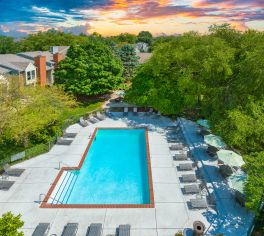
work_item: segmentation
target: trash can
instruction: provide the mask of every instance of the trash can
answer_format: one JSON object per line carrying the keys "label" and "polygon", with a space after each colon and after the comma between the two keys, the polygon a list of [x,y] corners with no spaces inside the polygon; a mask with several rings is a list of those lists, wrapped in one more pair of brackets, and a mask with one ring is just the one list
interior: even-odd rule
{"label": "trash can", "polygon": [[205,227],[204,223],[203,223],[200,221],[195,221],[193,224],[193,236],[203,236],[205,231]]}

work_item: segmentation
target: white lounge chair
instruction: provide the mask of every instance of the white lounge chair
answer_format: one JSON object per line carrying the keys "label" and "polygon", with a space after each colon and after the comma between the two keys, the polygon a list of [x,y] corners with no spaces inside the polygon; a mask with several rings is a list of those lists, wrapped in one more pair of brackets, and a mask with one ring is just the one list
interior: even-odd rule
{"label": "white lounge chair", "polygon": [[185,185],[184,188],[184,193],[187,194],[196,194],[200,192],[200,189],[198,185],[196,184],[192,184],[188,185]]}
{"label": "white lounge chair", "polygon": [[106,116],[100,112],[98,111],[97,110],[96,115],[97,119],[101,120],[101,121],[106,119]]}
{"label": "white lounge chair", "polygon": [[95,123],[99,122],[99,120],[95,118],[91,113],[89,116],[89,121],[94,124]]}
{"label": "white lounge chair", "polygon": [[85,127],[89,125],[88,121],[86,120],[82,117],[81,116],[79,123],[80,121],[81,126]]}
{"label": "white lounge chair", "polygon": [[191,208],[195,209],[199,209],[208,208],[207,202],[206,199],[200,198],[202,199],[190,199],[190,202]]}

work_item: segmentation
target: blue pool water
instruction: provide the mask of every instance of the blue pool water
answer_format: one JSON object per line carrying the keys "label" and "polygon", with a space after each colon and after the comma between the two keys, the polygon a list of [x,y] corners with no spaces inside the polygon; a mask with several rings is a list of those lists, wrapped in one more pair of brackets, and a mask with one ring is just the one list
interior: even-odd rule
{"label": "blue pool water", "polygon": [[86,156],[83,165],[79,171],[69,171],[64,175],[64,179],[59,187],[52,203],[56,204],[150,204],[148,176],[147,161],[146,138],[144,129],[99,129]]}

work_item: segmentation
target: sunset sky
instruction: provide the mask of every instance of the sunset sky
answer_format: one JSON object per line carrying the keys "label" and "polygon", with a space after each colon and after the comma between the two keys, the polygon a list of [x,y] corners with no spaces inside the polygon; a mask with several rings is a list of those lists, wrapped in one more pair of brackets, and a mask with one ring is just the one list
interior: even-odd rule
{"label": "sunset sky", "polygon": [[71,32],[76,34],[97,32],[104,35],[115,35],[123,32],[136,33],[143,30],[151,31],[154,35],[165,34],[177,34],[192,30],[205,33],[211,24],[229,23],[241,31],[250,28],[260,30],[264,30],[264,0],[159,0],[18,0],[0,0],[0,34],[9,35],[18,37],[30,33],[47,30],[53,28],[67,32]]}

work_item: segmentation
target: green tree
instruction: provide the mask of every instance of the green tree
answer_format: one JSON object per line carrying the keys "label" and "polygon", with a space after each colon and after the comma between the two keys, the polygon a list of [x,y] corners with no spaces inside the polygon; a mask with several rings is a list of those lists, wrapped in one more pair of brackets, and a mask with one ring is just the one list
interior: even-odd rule
{"label": "green tree", "polygon": [[151,45],[153,38],[152,34],[148,31],[143,31],[139,32],[139,33],[137,37],[137,41],[139,42],[143,42],[148,44]]}
{"label": "green tree", "polygon": [[50,139],[50,137],[61,132],[62,117],[64,112],[77,105],[74,99],[69,95],[68,95],[62,90],[55,87],[48,88],[38,87],[24,87],[20,88],[14,87],[9,83],[7,89],[3,89],[4,85],[0,84],[2,92],[0,98],[0,144],[3,145],[11,144],[24,147],[28,147],[34,144],[46,142]]}
{"label": "green tree", "polygon": [[137,39],[137,36],[133,34],[127,33],[122,33],[119,35],[115,36],[111,36],[110,39],[116,43],[119,44],[132,44],[136,43]]}
{"label": "green tree", "polygon": [[126,100],[142,105],[149,105],[166,114],[173,114],[182,112],[186,109],[192,108],[199,104],[202,96],[206,96],[209,92],[213,93],[216,88],[225,86],[232,74],[232,70],[231,66],[233,58],[233,50],[220,39],[208,36],[205,37],[197,35],[190,34],[175,38],[169,42],[159,46],[154,52],[150,60],[140,68],[132,82],[132,87],[127,93]]}
{"label": "green tree", "polygon": [[101,41],[92,40],[80,46],[74,46],[69,49],[66,59],[61,62],[55,72],[55,83],[63,87],[67,91],[77,95],[95,95],[104,94],[109,92],[114,89],[123,82],[122,74],[123,70],[122,64],[120,60],[116,57],[110,47]]}
{"label": "green tree", "polygon": [[127,45],[122,46],[119,51],[119,55],[123,64],[125,70],[124,71],[124,75],[126,79],[130,79],[133,74],[136,67],[138,66],[139,62],[139,58],[136,53],[135,47],[132,45],[127,44]]}
{"label": "green tree", "polygon": [[22,236],[24,235],[23,232],[19,232],[18,230],[24,225],[24,222],[20,220],[21,216],[21,215],[14,216],[11,212],[6,212],[8,213],[3,214],[1,218],[0,219],[0,235],[7,236]]}
{"label": "green tree", "polygon": [[15,53],[17,52],[17,43],[13,40],[15,39],[11,37],[1,36],[0,34],[0,54]]}

